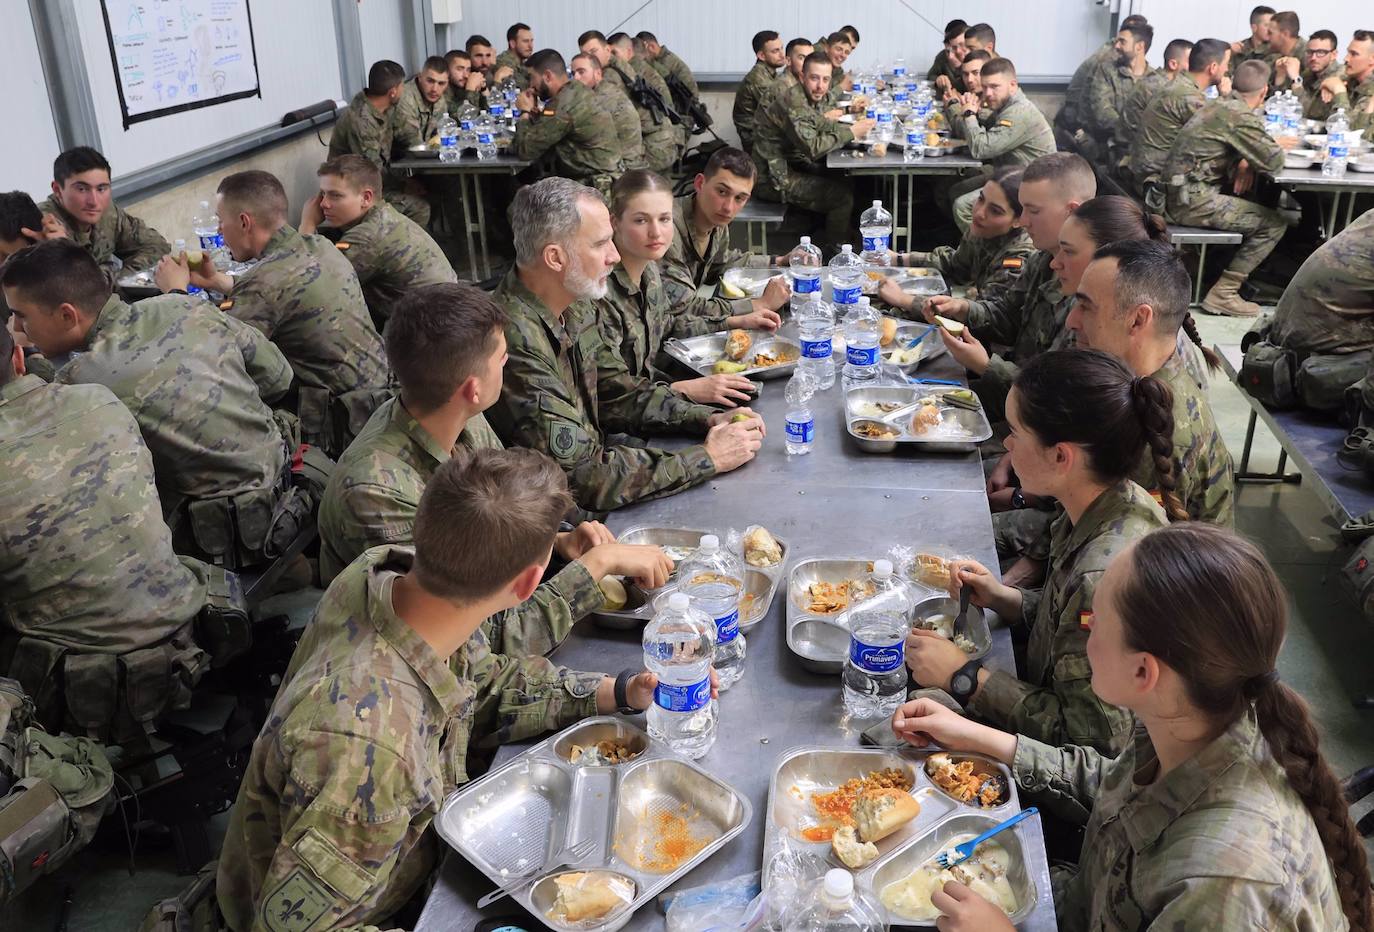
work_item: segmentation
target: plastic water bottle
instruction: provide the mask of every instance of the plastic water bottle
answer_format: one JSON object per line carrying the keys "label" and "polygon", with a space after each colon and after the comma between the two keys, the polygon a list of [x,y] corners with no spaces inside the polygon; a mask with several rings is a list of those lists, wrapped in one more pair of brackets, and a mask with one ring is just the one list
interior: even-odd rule
{"label": "plastic water bottle", "polygon": [[843,376],[846,386],[867,384],[877,379],[881,370],[880,345],[881,315],[871,307],[866,298],[850,308],[843,321],[846,352]]}
{"label": "plastic water bottle", "polygon": [[860,219],[860,231],[862,239],[862,250],[861,258],[866,265],[873,267],[886,267],[889,261],[888,255],[893,223],[893,215],[883,207],[881,200],[874,200],[871,207],[864,211]]}
{"label": "plastic water bottle", "polygon": [[1326,156],[1322,164],[1322,173],[1324,177],[1340,178],[1346,174],[1349,154],[1348,136],[1349,126],[1344,108],[1338,108],[1334,115],[1327,122]]}
{"label": "plastic water bottle", "polygon": [[480,112],[469,102],[464,101],[459,108],[456,118],[459,130],[459,144],[460,150],[474,149],[476,144],[475,129],[477,118]]}
{"label": "plastic water bottle", "polygon": [[904,124],[904,133],[905,143],[903,151],[903,159],[904,163],[918,162],[924,160],[924,139],[926,131],[926,119],[914,108],[912,113]]}
{"label": "plastic water bottle", "polygon": [[904,642],[910,626],[911,599],[904,582],[894,575],[892,563],[884,559],[875,561],[873,571],[868,578],[874,589],[873,595],[853,605],[849,612],[850,648],[842,673],[844,707],[853,718],[864,719],[890,716],[904,699],[907,677],[904,661]]}
{"label": "plastic water bottle", "polygon": [[815,381],[815,389],[822,390],[830,388],[834,384],[833,341],[835,326],[835,315],[833,307],[822,299],[819,290],[810,293],[809,299],[794,315],[798,323],[801,352],[796,371],[807,374]]}
{"label": "plastic water bottle", "polygon": [[857,304],[862,292],[862,284],[864,277],[863,263],[859,256],[854,254],[850,244],[844,244],[839,253],[832,257],[828,266],[828,275],[832,290],[832,300],[835,305],[837,316],[848,310],[850,306]]}
{"label": "plastic water bottle", "polygon": [[819,248],[813,245],[809,236],[802,236],[798,246],[788,255],[789,273],[791,286],[790,307],[792,314],[796,315],[812,294],[820,295],[822,290],[821,279],[822,254]]}
{"label": "plastic water bottle", "polygon": [[791,932],[887,932],[886,911],[869,891],[856,887],[853,876],[846,870],[836,868],[829,870],[811,893],[797,904],[795,911],[791,909],[784,911],[784,927]]}
{"label": "plastic water bottle", "polygon": [[453,163],[459,160],[461,152],[459,142],[459,129],[457,123],[446,110],[441,116],[438,125],[439,147],[439,162],[444,163]]}
{"label": "plastic water bottle", "polygon": [[225,271],[230,264],[231,260],[220,231],[218,219],[208,200],[201,200],[196,214],[193,218],[193,231],[199,242],[199,248],[210,256],[217,271]]}
{"label": "plastic water bottle", "polygon": [[1282,129],[1281,135],[1288,136],[1298,136],[1302,118],[1302,103],[1290,92],[1284,92],[1284,103]]}
{"label": "plastic water bottle", "polygon": [[652,703],[646,713],[649,734],[679,755],[692,759],[702,757],[714,743],[719,711],[711,698],[710,673],[715,637],[711,621],[692,607],[690,597],[681,591],[669,595],[667,607],[653,617],[643,632],[644,665],[659,678]]}
{"label": "plastic water bottle", "polygon": [[475,130],[475,144],[478,160],[488,160],[496,158],[497,153],[496,138],[496,129],[489,115],[483,115],[477,122]]}
{"label": "plastic water bottle", "polygon": [[1282,102],[1278,96],[1270,96],[1264,106],[1264,123],[1266,132],[1270,137],[1277,138],[1281,133],[1283,124],[1282,109]]}
{"label": "plastic water bottle", "polygon": [[890,142],[894,135],[894,118],[892,101],[889,95],[883,93],[878,95],[875,107],[875,117],[876,123],[874,130],[877,139],[882,142]]}
{"label": "plastic water bottle", "polygon": [[907,69],[905,61],[903,58],[897,58],[893,64],[893,72],[894,78],[900,78],[905,77],[907,73]]}
{"label": "plastic water bottle", "polygon": [[708,534],[701,538],[697,551],[685,562],[678,574],[682,592],[689,596],[693,608],[713,620],[715,633],[713,664],[719,677],[719,691],[724,691],[743,677],[747,641],[739,629],[739,607],[744,588],[744,570],[741,561],[732,553],[721,546],[717,536]]}
{"label": "plastic water bottle", "polygon": [[[814,437],[814,417],[808,404],[818,385],[811,373],[798,370],[792,376],[784,390],[786,404],[785,425],[785,450],[787,455],[804,455],[810,452]],[[826,368],[830,370],[833,385],[833,368],[829,366],[828,359]]]}
{"label": "plastic water bottle", "polygon": [[909,87],[904,83],[899,83],[894,85],[892,93],[892,105],[895,114],[902,115],[909,113],[912,101],[912,95]]}

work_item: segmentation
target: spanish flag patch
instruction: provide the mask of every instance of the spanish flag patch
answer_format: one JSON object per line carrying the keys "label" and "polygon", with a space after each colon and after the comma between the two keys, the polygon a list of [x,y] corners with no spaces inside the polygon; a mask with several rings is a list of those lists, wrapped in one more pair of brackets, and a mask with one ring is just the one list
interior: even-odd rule
{"label": "spanish flag patch", "polygon": [[1019,270],[1023,267],[1024,261],[1021,257],[1007,257],[1002,260],[1002,267],[1005,269],[1010,269]]}
{"label": "spanish flag patch", "polygon": [[1164,507],[1164,502],[1161,490],[1155,489],[1150,491],[1151,496],[1158,505],[1162,508]]}
{"label": "spanish flag patch", "polygon": [[1079,616],[1079,624],[1080,630],[1089,631],[1093,628],[1094,613],[1090,611],[1080,611]]}
{"label": "spanish flag patch", "polygon": [[228,311],[233,307],[234,303],[233,299],[227,299],[218,305],[221,311]]}
{"label": "spanish flag patch", "polygon": [[347,242],[340,242],[336,244],[337,249],[341,251],[347,251],[350,247],[351,244]]}
{"label": "spanish flag patch", "polygon": [[998,125],[1001,126],[1010,128],[1014,125],[1012,121],[1003,119],[1003,120],[998,121]]}

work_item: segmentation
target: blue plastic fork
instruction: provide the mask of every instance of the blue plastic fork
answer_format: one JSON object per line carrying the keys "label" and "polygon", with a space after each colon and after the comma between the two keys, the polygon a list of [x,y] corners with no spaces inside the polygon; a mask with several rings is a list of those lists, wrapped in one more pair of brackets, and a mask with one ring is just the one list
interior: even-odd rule
{"label": "blue plastic fork", "polygon": [[939,327],[935,324],[931,324],[918,336],[913,339],[906,345],[905,349],[909,350],[915,348],[931,333]]}
{"label": "blue plastic fork", "polygon": [[969,841],[957,845],[952,848],[957,857],[951,861],[948,851],[941,851],[935,859],[941,868],[947,869],[965,861],[972,857],[977,846],[991,837],[1013,827],[1031,816],[1038,814],[1038,808],[1030,807],[997,825]]}
{"label": "blue plastic fork", "polygon": [[906,381],[910,384],[932,385],[963,387],[965,383],[955,380],[928,379],[922,378],[908,377]]}

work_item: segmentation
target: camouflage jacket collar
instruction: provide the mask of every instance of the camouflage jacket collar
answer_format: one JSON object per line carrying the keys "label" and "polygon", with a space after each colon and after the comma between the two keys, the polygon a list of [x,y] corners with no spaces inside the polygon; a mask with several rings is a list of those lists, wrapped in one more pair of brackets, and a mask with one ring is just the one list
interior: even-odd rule
{"label": "camouflage jacket collar", "polygon": [[94,237],[101,232],[103,228],[113,225],[113,221],[117,208],[112,201],[96,223],[83,231],[78,221],[61,203],[56,195],[51,195],[39,207],[44,212],[50,212],[57,216],[67,228],[73,241],[84,247],[89,247]]}
{"label": "camouflage jacket collar", "polygon": [[360,117],[364,115],[375,124],[379,125],[385,122],[387,118],[386,112],[379,110],[368,98],[365,92],[360,91],[355,94],[350,106]]}
{"label": "camouflage jacket collar", "polygon": [[633,281],[623,263],[615,265],[609,278],[614,281],[614,288],[624,295],[638,300],[642,294],[650,289],[653,279],[657,274],[654,263],[650,262],[645,267],[638,282]]}
{"label": "camouflage jacket collar", "polygon": [[1195,805],[1200,797],[1233,767],[1247,760],[1258,760],[1263,753],[1259,745],[1261,737],[1253,710],[1248,710],[1237,721],[1196,755],[1157,780],[1158,760],[1145,728],[1138,725],[1130,751],[1133,777],[1130,790],[1119,811],[1122,824],[1134,850],[1138,852],[1153,845],[1164,832]]}
{"label": "camouflage jacket collar", "polygon": [[684,251],[699,263],[705,261],[717,251],[719,238],[728,237],[728,229],[713,227],[707,239],[705,252],[698,251],[695,230],[692,221],[694,216],[697,195],[693,192],[674,199],[674,238],[682,244]]}
{"label": "camouflage jacket collar", "polygon": [[397,396],[383,403],[392,406],[389,415],[389,429],[393,429],[406,437],[416,448],[433,461],[433,468],[428,471],[431,475],[437,467],[451,458],[451,451],[445,451],[440,447],[435,439],[403,405],[401,398]]}
{"label": "camouflage jacket collar", "polygon": [[260,260],[264,261],[282,254],[297,251],[302,245],[302,235],[289,223],[284,225],[272,234],[261,253]]}
{"label": "camouflage jacket collar", "polygon": [[1067,565],[1073,554],[1098,537],[1108,528],[1137,512],[1146,511],[1156,514],[1163,524],[1163,511],[1147,491],[1129,479],[1124,479],[1102,492],[1084,512],[1076,524],[1071,524],[1066,513],[1061,513],[1053,525],[1049,563],[1053,565]]}
{"label": "camouflage jacket collar", "polygon": [[531,311],[548,332],[554,345],[570,345],[575,339],[573,324],[582,302],[574,302],[563,314],[561,318],[553,314],[540,298],[532,292],[519,276],[517,266],[512,266],[503,281],[501,291]]}
{"label": "camouflage jacket collar", "polygon": [[337,232],[341,237],[350,231],[366,223],[379,224],[388,219],[386,215],[387,211],[395,211],[388,202],[378,197],[371,207],[361,216],[355,220],[345,225],[337,227],[322,225],[321,229],[328,229]]}
{"label": "camouflage jacket collar", "polygon": [[27,374],[0,386],[0,406],[6,405],[19,399],[30,393],[42,388],[48,384],[37,375]]}
{"label": "camouflage jacket collar", "polygon": [[438,656],[429,644],[396,614],[392,600],[393,585],[399,576],[412,570],[414,551],[411,547],[387,546],[371,551],[366,558],[368,562],[366,583],[367,617],[379,636],[387,642],[425,684],[442,710],[445,719],[452,718],[459,710],[466,697],[446,658]]}
{"label": "camouflage jacket collar", "polygon": [[122,300],[117,293],[113,293],[102,307],[86,336],[85,345],[87,349],[94,344],[96,338],[112,325],[128,319],[130,315],[131,306]]}

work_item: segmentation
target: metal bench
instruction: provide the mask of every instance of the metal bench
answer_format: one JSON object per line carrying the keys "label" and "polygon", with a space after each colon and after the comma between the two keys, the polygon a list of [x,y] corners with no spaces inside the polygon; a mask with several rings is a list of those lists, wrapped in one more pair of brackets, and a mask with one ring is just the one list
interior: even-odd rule
{"label": "metal bench", "polygon": [[735,217],[735,222],[745,223],[747,248],[749,252],[762,254],[767,252],[766,236],[768,223],[781,223],[785,217],[785,205],[780,203],[750,199]]}
{"label": "metal bench", "polygon": [[1205,267],[1206,252],[1209,245],[1234,245],[1242,242],[1242,234],[1234,232],[1204,228],[1180,226],[1169,224],[1167,230],[1171,245],[1196,245],[1200,248],[1197,272],[1194,279],[1194,291],[1191,307],[1200,306],[1202,285]]}

